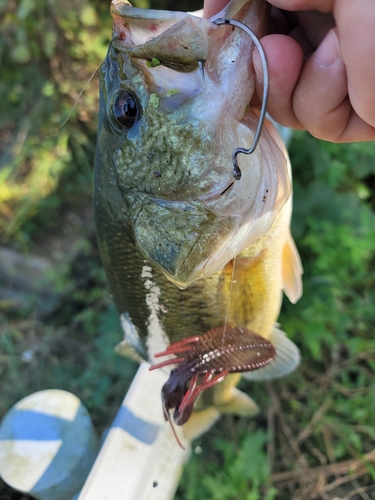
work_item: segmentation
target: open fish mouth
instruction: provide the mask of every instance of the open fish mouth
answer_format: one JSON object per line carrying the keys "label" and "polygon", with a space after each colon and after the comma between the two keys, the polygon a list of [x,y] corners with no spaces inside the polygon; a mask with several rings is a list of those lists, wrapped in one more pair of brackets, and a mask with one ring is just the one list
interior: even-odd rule
{"label": "open fish mouth", "polygon": [[140,58],[152,63],[153,55],[157,53],[162,64],[173,69],[184,72],[194,71],[199,65],[199,61],[205,61],[208,53],[208,34],[218,28],[206,19],[193,16],[186,13],[147,9],[135,8],[126,2],[116,0],[111,2],[111,14],[114,20],[113,39],[119,49],[126,49],[130,57]]}

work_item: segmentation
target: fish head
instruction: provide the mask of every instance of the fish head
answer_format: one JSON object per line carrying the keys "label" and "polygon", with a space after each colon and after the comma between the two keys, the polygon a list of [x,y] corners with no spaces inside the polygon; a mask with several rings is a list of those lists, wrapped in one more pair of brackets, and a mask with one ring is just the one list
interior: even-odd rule
{"label": "fish head", "polygon": [[140,252],[179,287],[184,288],[196,280],[213,274],[244,249],[268,231],[278,213],[290,195],[290,178],[283,148],[265,128],[255,153],[237,156],[243,177],[237,182],[232,173],[232,153],[238,147],[248,148],[252,143],[259,118],[248,107],[254,91],[254,72],[252,64],[252,42],[246,33],[231,26],[218,26],[213,21],[218,17],[229,17],[245,23],[260,37],[264,34],[266,22],[266,2],[257,0],[232,0],[223,11],[209,21],[186,13],[138,9],[123,0],[112,0],[111,11],[114,22],[113,39],[101,71],[101,102],[95,176],[95,199],[108,205],[113,216],[120,219],[132,235]]}

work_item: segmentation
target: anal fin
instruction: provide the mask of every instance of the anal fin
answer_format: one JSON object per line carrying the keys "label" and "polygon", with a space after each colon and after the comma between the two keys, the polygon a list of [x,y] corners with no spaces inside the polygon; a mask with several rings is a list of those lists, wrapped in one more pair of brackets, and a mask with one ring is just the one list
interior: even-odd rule
{"label": "anal fin", "polygon": [[271,336],[269,339],[272,343],[276,351],[276,356],[274,360],[267,365],[257,370],[242,373],[243,377],[248,380],[257,381],[268,380],[278,378],[287,375],[296,369],[300,362],[300,352],[297,346],[287,337],[283,331],[274,326]]}
{"label": "anal fin", "polygon": [[229,399],[224,403],[216,405],[216,408],[222,413],[230,413],[245,417],[254,416],[259,412],[259,408],[252,398],[251,399],[248,395],[236,388],[232,388]]}
{"label": "anal fin", "polygon": [[135,361],[140,363],[144,361],[144,360],[138,353],[132,345],[125,339],[115,346],[115,352],[122,356],[127,357]]}

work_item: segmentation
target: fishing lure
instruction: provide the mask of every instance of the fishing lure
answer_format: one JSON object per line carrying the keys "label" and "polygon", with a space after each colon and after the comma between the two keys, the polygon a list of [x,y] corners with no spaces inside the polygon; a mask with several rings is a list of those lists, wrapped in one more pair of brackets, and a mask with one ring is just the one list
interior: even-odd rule
{"label": "fishing lure", "polygon": [[178,364],[177,368],[173,369],[168,380],[162,389],[162,397],[165,419],[170,420],[169,413],[171,409],[175,409],[173,417],[176,424],[183,425],[189,418],[193,410],[194,402],[202,391],[209,388],[222,381],[228,374],[246,372],[260,369],[273,361],[276,355],[275,349],[271,342],[245,328],[240,328],[228,325],[224,327],[217,327],[199,336],[190,337],[175,343],[162,352],[155,355],[156,358],[178,353],[179,357],[170,359],[150,367],[150,371],[171,364]]}

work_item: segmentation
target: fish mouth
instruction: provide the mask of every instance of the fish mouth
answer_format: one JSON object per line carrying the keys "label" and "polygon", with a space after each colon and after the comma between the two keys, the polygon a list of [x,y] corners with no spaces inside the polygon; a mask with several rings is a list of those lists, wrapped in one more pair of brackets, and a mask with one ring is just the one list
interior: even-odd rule
{"label": "fish mouth", "polygon": [[135,8],[126,2],[117,0],[111,0],[111,13],[114,22],[113,33],[113,41],[119,50],[125,50],[131,57],[140,58],[151,63],[155,57],[162,65],[181,72],[191,72],[199,67],[199,63],[207,60],[208,50],[208,32],[217,30],[217,26],[204,19],[182,12],[161,11],[150,9]]}

